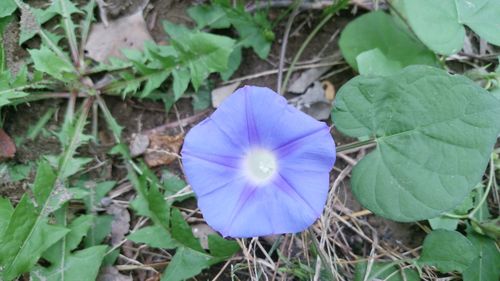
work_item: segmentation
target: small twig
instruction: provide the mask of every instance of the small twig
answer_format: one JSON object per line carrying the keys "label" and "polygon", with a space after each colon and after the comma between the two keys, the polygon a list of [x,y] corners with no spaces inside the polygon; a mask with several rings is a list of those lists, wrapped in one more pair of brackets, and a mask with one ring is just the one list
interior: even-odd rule
{"label": "small twig", "polygon": [[288,41],[289,36],[292,25],[295,18],[298,15],[299,11],[300,4],[302,4],[302,0],[297,0],[293,2],[295,6],[288,20],[283,37],[283,40],[280,52],[279,64],[278,69],[277,85],[276,89],[278,93],[282,95],[283,91],[281,90],[283,71],[284,63]]}
{"label": "small twig", "polygon": [[180,126],[187,126],[187,125],[195,122],[200,119],[212,110],[206,109],[196,114],[186,118],[173,122],[169,123],[150,129],[143,132],[141,133],[144,134],[149,135],[154,134],[158,132],[165,131],[163,130],[174,128]]}
{"label": "small twig", "polygon": [[[232,84],[233,83],[257,78],[270,75],[277,74],[279,70],[277,69],[273,69],[275,70],[270,70],[261,72],[254,74],[244,76],[230,80],[224,82],[222,85]],[[295,67],[294,70],[299,70],[315,68],[323,67],[328,66],[332,66],[344,64],[343,62],[339,61],[331,61],[333,62],[319,63],[318,63],[303,65]],[[290,68],[284,68],[283,71],[287,71],[291,69]]]}
{"label": "small twig", "polygon": [[295,68],[296,63],[300,58],[302,54],[311,41],[321,29],[335,14],[338,11],[347,5],[349,1],[341,0],[335,5],[334,9],[326,16],[322,20],[314,29],[308,36],[300,47],[295,56],[290,66],[283,83],[282,89],[286,89],[289,80]]}
{"label": "small twig", "polygon": [[[248,7],[245,10],[250,13],[260,9],[271,8],[286,8],[293,4],[296,1],[286,0],[281,1],[261,1],[254,5]],[[321,10],[332,5],[335,2],[331,1],[312,1],[310,2],[308,1],[299,5],[298,6],[299,10]]]}
{"label": "small twig", "polygon": [[107,13],[106,8],[107,4],[103,1],[105,0],[96,0],[99,10],[99,15],[105,27],[107,27],[109,24],[107,17]]}
{"label": "small twig", "polygon": [[365,148],[370,147],[376,144],[376,140],[374,139],[368,139],[370,140],[360,141],[338,146],[336,148],[337,153],[342,152],[346,154],[354,152],[360,150],[361,148]]}

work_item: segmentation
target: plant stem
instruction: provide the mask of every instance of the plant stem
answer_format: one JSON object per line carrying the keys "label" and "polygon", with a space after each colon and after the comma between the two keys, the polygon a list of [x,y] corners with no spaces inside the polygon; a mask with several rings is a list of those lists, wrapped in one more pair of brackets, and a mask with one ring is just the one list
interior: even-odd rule
{"label": "plant stem", "polygon": [[281,47],[279,63],[279,68],[277,80],[277,87],[276,89],[278,93],[282,95],[283,93],[282,91],[281,93],[282,78],[284,63],[289,34],[294,20],[297,15],[298,15],[299,11],[299,7],[302,2],[302,0],[295,0],[294,3],[294,7],[292,13],[289,18],[285,29],[285,33],[283,36],[283,42]]}
{"label": "plant stem", "polygon": [[353,149],[369,145],[374,144],[376,143],[376,139],[370,139],[368,140],[355,142],[339,146],[336,148],[336,152],[342,152]]}
{"label": "plant stem", "polygon": [[94,100],[94,97],[90,97],[85,99],[81,107],[80,115],[76,122],[74,126],[75,126],[73,134],[61,158],[60,164],[58,168],[59,172],[58,173],[58,179],[64,180],[65,173],[65,169],[69,169],[68,164],[75,153],[77,148],[80,144],[81,135],[83,131],[86,124],[88,114]]}
{"label": "plant stem", "polygon": [[473,219],[474,214],[478,211],[487,199],[488,196],[492,186],[493,186],[493,182],[495,175],[495,168],[494,164],[493,153],[490,158],[490,162],[489,177],[485,192],[484,192],[483,196],[479,202],[474,208],[468,215],[468,219]]}
{"label": "plant stem", "polygon": [[323,19],[315,28],[309,35],[303,43],[296,54],[292,62],[286,75],[281,89],[277,89],[280,93],[284,93],[287,89],[287,85],[296,64],[300,58],[305,49],[316,35],[327,22],[334,16],[336,12],[343,8],[347,3],[346,1],[340,1],[327,16],[326,15]]}
{"label": "plant stem", "polygon": [[479,210],[486,200],[493,185],[495,174],[494,160],[493,157],[494,154],[492,154],[490,160],[489,179],[486,188],[485,192],[482,197],[478,204],[474,207],[472,211],[467,214],[463,215],[459,215],[451,213],[444,213],[443,215],[450,218],[459,219],[468,219],[472,221],[475,221],[474,214]]}

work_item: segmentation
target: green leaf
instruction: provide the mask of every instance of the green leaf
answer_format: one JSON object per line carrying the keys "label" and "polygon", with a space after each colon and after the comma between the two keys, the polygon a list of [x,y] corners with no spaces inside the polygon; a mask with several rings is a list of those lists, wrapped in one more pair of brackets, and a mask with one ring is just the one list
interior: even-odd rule
{"label": "green leaf", "polygon": [[484,236],[479,235],[473,232],[467,233],[467,238],[471,241],[473,245],[479,253],[479,255],[470,265],[463,273],[463,281],[496,281],[500,279],[500,267],[498,266],[500,263],[500,253],[496,246],[495,241]]}
{"label": "green leaf", "polygon": [[414,270],[406,268],[407,269],[401,269],[392,263],[390,262],[373,262],[369,272],[366,271],[368,266],[366,262],[356,264],[355,272],[354,281],[375,281],[379,280],[390,281],[420,281],[419,274]]}
{"label": "green leaf", "polygon": [[107,215],[103,215],[99,216],[95,216],[91,227],[88,233],[84,239],[84,243],[85,247],[89,247],[99,245],[111,231],[111,224],[113,220],[113,216]]}
{"label": "green leaf", "polygon": [[116,185],[116,181],[107,181],[96,183],[92,181],[86,182],[83,181],[78,184],[79,188],[85,191],[90,191],[88,195],[83,198],[84,203],[86,207],[88,213],[93,213],[99,205],[101,201],[112,188]]}
{"label": "green leaf", "polygon": [[238,32],[240,37],[238,41],[239,45],[246,47],[251,47],[259,57],[263,59],[267,58],[271,48],[271,45],[274,39],[274,34],[272,31],[271,25],[267,19],[267,13],[264,11],[259,11],[253,16],[245,11],[243,7],[226,9],[226,13],[229,20]]}
{"label": "green leaf", "polygon": [[39,281],[62,281],[67,280],[92,281],[96,280],[98,272],[106,252],[107,246],[102,245],[88,248],[73,253],[65,258],[65,262],[62,268],[62,265],[52,266],[48,268],[40,267],[35,268],[31,273],[32,280]]}
{"label": "green leaf", "polygon": [[37,172],[34,183],[33,192],[37,202],[42,202],[46,200],[50,195],[51,189],[47,189],[46,187],[54,184],[56,180],[56,175],[49,164],[43,161],[38,164]]}
{"label": "green leaf", "polygon": [[240,250],[240,246],[237,242],[233,240],[229,240],[225,239],[218,235],[215,235],[211,234],[213,235],[208,235],[208,245],[212,256],[217,257],[224,259],[230,258],[231,257],[237,252]]}
{"label": "green leaf", "polygon": [[[171,196],[175,194],[187,186],[187,183],[176,175],[171,172],[167,170],[163,170],[162,173],[161,178],[162,186],[163,186],[165,190],[164,195],[167,196]],[[177,197],[173,200],[179,202],[194,196],[188,194],[188,195]]]}
{"label": "green leaf", "polygon": [[497,217],[497,218],[480,222],[472,221],[471,222],[473,229],[477,232],[490,237],[496,240],[500,240],[500,217]]}
{"label": "green leaf", "polygon": [[417,40],[402,26],[398,25],[394,19],[389,15],[381,11],[377,11],[363,15],[350,22],[342,32],[339,41],[339,45],[342,53],[347,62],[356,70],[363,74],[369,74],[386,75],[395,73],[399,70],[407,66],[415,64],[423,64],[427,65],[438,66],[438,62],[435,55],[421,43]]}
{"label": "green leaf", "polygon": [[[20,7],[21,12],[20,27],[20,32],[19,45],[24,43],[38,34],[45,34],[41,30],[41,26],[45,23],[50,20],[58,14],[50,10],[50,7],[45,10],[40,9],[31,7],[25,4]],[[47,42],[46,37],[41,39],[46,43],[54,43],[52,42]]]}
{"label": "green leaf", "polygon": [[177,251],[169,265],[162,276],[161,281],[179,281],[184,280],[197,275],[204,269],[208,268],[211,264],[211,258],[210,256],[195,250],[193,250],[187,247],[180,247]]}
{"label": "green leaf", "polygon": [[191,227],[187,223],[184,219],[181,213],[178,209],[173,208],[171,216],[171,225],[172,223],[171,232],[172,236],[175,240],[184,245],[192,249],[200,252],[204,252],[204,251],[199,242],[197,238],[193,235]]}
{"label": "green leaf", "polygon": [[379,215],[398,221],[412,221],[433,218],[458,206],[481,179],[500,129],[500,102],[465,77],[457,75],[450,75],[444,71],[426,66],[412,66],[395,75],[382,77],[369,77],[359,76],[351,80],[339,90],[332,113],[332,118],[337,128],[343,133],[352,137],[371,137],[377,145],[376,149],[370,153],[355,166],[351,182],[354,195],[362,205]]}
{"label": "green leaf", "polygon": [[68,78],[75,77],[76,72],[73,66],[68,59],[64,59],[60,57],[53,52],[44,45],[42,45],[40,49],[33,49],[29,50],[30,55],[33,60],[35,68],[39,71],[44,72],[59,80],[64,81],[68,81]]}
{"label": "green leaf", "polygon": [[156,225],[154,226],[148,226],[140,229],[136,231],[129,235],[128,235],[127,239],[132,241],[136,243],[142,243],[146,244],[151,247],[165,249],[173,249],[181,245],[175,241],[171,236],[169,232],[168,232],[161,226]]}
{"label": "green leaf", "polygon": [[356,57],[356,63],[358,66],[358,70],[360,74],[365,75],[379,75],[383,76],[390,75],[396,73],[403,68],[400,62],[389,59],[378,49],[374,49],[367,51],[363,52]]}
{"label": "green leaf", "polygon": [[483,202],[483,203],[480,207],[479,204],[483,196],[484,196],[485,188],[487,188],[483,185],[478,185],[473,192],[473,201],[474,207],[475,207],[479,206],[479,210],[475,213],[474,212],[474,217],[477,221],[482,222],[488,220],[491,216],[490,212],[489,211],[487,201]]}
{"label": "green leaf", "polygon": [[28,196],[24,195],[14,211],[6,228],[3,236],[0,240],[0,265],[3,266],[3,270],[0,274],[1,279],[6,280],[12,280],[20,274],[29,271],[37,261],[45,250],[55,243],[68,233],[68,229],[61,227],[49,225],[43,207],[36,208],[30,201]]}
{"label": "green leaf", "polygon": [[226,28],[230,27],[231,24],[226,15],[225,10],[221,6],[217,5],[195,5],[197,6],[190,7],[187,11],[188,15],[197,23],[197,28],[200,29],[207,27],[213,28],[215,29]]}
{"label": "green leaf", "polygon": [[[150,75],[140,95],[141,99],[148,96],[155,90],[159,88],[168,77],[170,75],[170,71],[162,70]],[[189,80],[186,82],[189,83]]]}
{"label": "green leaf", "polygon": [[[70,232],[60,241],[56,244],[49,248],[43,255],[45,259],[63,269],[64,261],[67,255],[69,255],[72,250],[76,249],[82,240],[84,236],[86,236],[93,223],[94,216],[90,215],[85,215],[77,217],[75,220],[73,220],[69,226]],[[66,220],[66,216],[67,215],[63,214],[63,220]],[[62,212],[67,210],[61,209]]]}
{"label": "green leaf", "polygon": [[498,16],[500,13],[500,2],[496,0],[455,0],[459,17],[459,22],[466,25],[488,42],[495,45],[500,46],[500,35],[498,31],[500,26],[500,19]]}
{"label": "green leaf", "polygon": [[209,108],[211,104],[211,90],[208,86],[204,86],[199,89],[199,90],[195,92],[192,102],[193,108],[196,111],[200,111]]}
{"label": "green leaf", "polygon": [[[404,0],[404,9],[411,27],[422,42],[437,53],[449,55],[457,52],[463,47],[465,36],[465,29],[459,22],[459,18],[454,0],[443,0],[439,1],[429,0]],[[434,27],[439,26],[439,28]]]}
{"label": "green leaf", "polygon": [[478,257],[478,252],[468,239],[456,231],[442,230],[434,230],[426,237],[424,241],[421,255],[418,261],[419,265],[428,265],[435,266],[440,271],[444,273],[454,271],[462,272],[469,267],[473,260]]}
{"label": "green leaf", "polygon": [[[64,238],[45,252],[43,257],[52,264],[48,267],[44,267],[38,266],[30,272],[34,280],[49,280],[53,281],[76,280],[95,280],[101,263],[102,263],[107,246],[96,246],[72,253],[72,250],[76,249],[92,225],[93,219],[92,214],[78,217],[72,221],[69,227],[70,231]],[[65,225],[67,220],[66,216],[67,210],[63,209],[55,214],[58,222]]]}
{"label": "green leaf", "polygon": [[144,172],[139,178],[133,169],[129,167],[129,177],[137,192],[137,198],[132,202],[132,206],[138,214],[149,217],[155,225],[162,228],[162,232],[167,234],[169,237],[170,229],[170,203],[165,200],[163,194],[159,191],[160,183],[156,176],[143,164],[140,169]]}
{"label": "green leaf", "polygon": [[14,211],[14,209],[11,204],[9,200],[6,198],[0,197],[0,241],[1,239],[4,231],[8,225],[10,218]]}
{"label": "green leaf", "polygon": [[190,74],[188,69],[184,68],[180,68],[179,70],[174,69],[172,72],[173,78],[174,78],[173,83],[173,91],[175,100],[178,100],[184,93],[188,87],[190,79],[191,79]]}
{"label": "green leaf", "polygon": [[11,15],[16,11],[17,7],[17,6],[14,0],[4,0],[0,2],[0,18],[6,17]]}
{"label": "green leaf", "polygon": [[431,226],[433,230],[439,229],[452,230],[450,231],[456,230],[456,229],[458,225],[459,219],[447,217],[448,216],[440,216],[435,218],[429,219],[429,223]]}
{"label": "green leaf", "polygon": [[166,32],[170,35],[172,45],[178,53],[179,68],[188,67],[193,85],[196,91],[210,73],[225,71],[228,67],[228,59],[234,47],[234,41],[228,37],[211,34],[198,31],[193,31],[181,26],[175,25],[165,21],[164,26]]}
{"label": "green leaf", "polygon": [[229,57],[228,68],[226,71],[221,72],[221,78],[225,81],[229,80],[229,79],[239,67],[241,63],[242,57],[242,48],[240,47],[236,47],[232,52]]}
{"label": "green leaf", "polygon": [[66,38],[69,43],[71,51],[75,51],[73,59],[76,59],[78,49],[76,35],[75,25],[72,20],[72,14],[83,14],[70,0],[54,0],[51,5],[47,11],[53,13],[60,15],[61,19],[61,26],[65,32]]}
{"label": "green leaf", "polygon": [[439,53],[448,55],[456,53],[463,47],[465,36],[465,29],[463,25],[468,26],[487,41],[496,45],[500,45],[500,35],[498,32],[500,8],[500,2],[496,0],[443,0],[439,1],[427,0],[404,0],[404,9],[411,27],[418,37],[431,49]]}

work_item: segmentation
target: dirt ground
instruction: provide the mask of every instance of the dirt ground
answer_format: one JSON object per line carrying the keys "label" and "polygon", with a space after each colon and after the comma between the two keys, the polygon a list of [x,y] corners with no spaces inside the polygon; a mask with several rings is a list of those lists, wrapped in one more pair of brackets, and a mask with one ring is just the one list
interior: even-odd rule
{"label": "dirt ground", "polygon": [[[124,101],[115,97],[109,97],[107,101],[111,108],[112,114],[123,127],[126,139],[130,139],[134,134],[195,115],[188,98],[182,99],[170,113],[166,114],[162,103],[149,101],[133,100]],[[394,251],[405,252],[421,244],[424,234],[422,228],[415,224],[405,224],[389,221],[374,215],[366,215],[359,218],[367,223],[362,227],[367,229],[381,245]],[[41,102],[35,102],[12,109],[6,114],[5,131],[14,138],[22,138],[26,133],[30,125],[34,124],[49,108],[57,107],[57,112],[46,127],[47,131],[55,130],[62,119],[65,111],[65,103],[61,100],[48,100]],[[152,0],[146,10],[146,21],[152,24],[151,34],[157,42],[165,40],[165,35],[160,22],[165,19],[178,23],[192,24],[186,14],[186,8],[198,1]],[[300,61],[320,60],[319,53],[323,57],[339,54],[338,36],[333,37],[353,18],[351,11],[344,11],[332,19],[319,33],[305,51]],[[126,175],[125,169],[119,162],[109,158],[106,152],[112,144],[111,137],[107,131],[104,120],[99,120],[100,146],[92,145],[78,152],[107,163],[93,171],[93,175],[101,180],[122,180]],[[277,69],[286,19],[275,28],[276,39],[267,60],[260,60],[249,48],[244,51],[243,63],[232,78],[236,78],[260,73],[269,70]],[[57,139],[49,134],[42,135],[32,141],[26,141],[19,147],[14,160],[19,163],[35,163],[41,155],[54,154],[59,152],[60,148]],[[290,62],[304,40],[320,20],[320,11],[303,11],[296,17],[288,44],[286,61]],[[15,70],[26,57],[26,52],[16,44],[18,35],[15,28],[10,28],[7,34],[7,54],[9,67]],[[339,210],[349,210],[352,214],[363,210],[353,197],[350,190],[348,177],[339,184],[336,194]],[[349,229],[345,229],[348,244],[356,255],[367,256],[372,246],[356,232]],[[0,185],[0,196],[6,196],[16,201],[27,190],[26,182],[15,185]],[[275,90],[277,75],[268,75],[243,81],[243,84],[269,87]],[[350,69],[328,78],[337,90],[356,74]],[[123,8],[116,12],[116,16],[124,15],[134,9],[134,0],[122,1]],[[331,177],[333,182],[347,165],[345,159],[338,158],[335,169]],[[219,265],[212,268],[198,279],[203,280],[213,277],[223,265]],[[353,141],[333,131],[337,146]],[[180,167],[175,162],[167,167],[178,175],[182,177]],[[282,10],[275,9],[270,11],[270,18],[277,17]],[[223,82],[219,78],[214,77],[217,86]],[[292,77],[292,82],[301,72],[297,72]],[[168,133],[174,134],[179,132],[171,129]],[[271,246],[265,238],[263,244]],[[130,197],[130,193],[122,195],[126,198]],[[193,123],[183,129],[189,130]],[[227,279],[230,275],[223,274]]]}

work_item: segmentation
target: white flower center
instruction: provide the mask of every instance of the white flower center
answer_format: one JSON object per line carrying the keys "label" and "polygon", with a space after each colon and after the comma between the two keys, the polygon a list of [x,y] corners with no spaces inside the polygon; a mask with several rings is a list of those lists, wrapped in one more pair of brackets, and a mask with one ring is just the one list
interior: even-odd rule
{"label": "white flower center", "polygon": [[246,174],[253,182],[258,184],[266,182],[272,178],[276,174],[277,168],[277,163],[275,155],[271,151],[260,149],[250,151],[246,156],[244,166]]}

